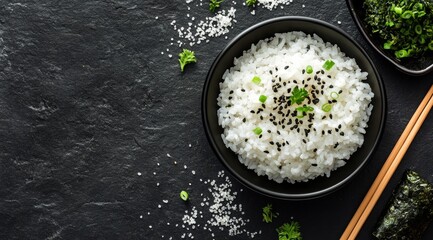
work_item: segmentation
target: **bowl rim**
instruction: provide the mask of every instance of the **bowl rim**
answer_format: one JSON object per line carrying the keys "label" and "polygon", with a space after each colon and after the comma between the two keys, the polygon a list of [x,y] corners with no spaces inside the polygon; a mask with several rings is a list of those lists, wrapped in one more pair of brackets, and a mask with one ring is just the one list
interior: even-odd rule
{"label": "bowl rim", "polygon": [[413,76],[420,76],[425,75],[429,73],[433,70],[433,64],[431,64],[425,68],[420,70],[416,70],[408,68],[402,65],[392,58],[385,52],[374,43],[371,37],[366,31],[361,20],[354,7],[354,1],[357,1],[355,0],[346,0],[347,6],[348,4],[349,11],[359,31],[360,31],[364,38],[370,45],[373,49],[383,57],[390,62],[398,69],[402,72]]}
{"label": "bowl rim", "polygon": [[[204,125],[206,136],[210,144],[213,151],[219,160],[223,165],[241,184],[250,189],[263,195],[278,199],[287,200],[305,200],[318,198],[329,194],[340,188],[352,179],[364,167],[375,151],[382,137],[385,123],[386,121],[386,111],[387,107],[386,98],[386,94],[382,78],[379,73],[372,60],[364,49],[351,37],[345,32],[336,26],[322,20],[314,18],[302,16],[283,16],[268,19],[255,24],[244,30],[232,39],[218,54],[211,66],[207,74],[203,88],[201,100],[202,100],[201,108],[203,125]],[[230,167],[220,152],[217,150],[218,148],[213,136],[211,136],[211,131],[206,109],[208,104],[207,97],[211,78],[218,64],[226,51],[232,47],[237,42],[250,32],[269,24],[280,21],[304,21],[309,22],[323,26],[337,32],[346,38],[352,44],[359,49],[367,60],[378,80],[377,82],[381,96],[380,101],[382,108],[380,115],[381,122],[379,124],[378,133],[372,146],[365,158],[356,168],[353,172],[348,175],[344,179],[329,187],[317,191],[306,193],[283,193],[277,192],[255,185],[235,171]]]}

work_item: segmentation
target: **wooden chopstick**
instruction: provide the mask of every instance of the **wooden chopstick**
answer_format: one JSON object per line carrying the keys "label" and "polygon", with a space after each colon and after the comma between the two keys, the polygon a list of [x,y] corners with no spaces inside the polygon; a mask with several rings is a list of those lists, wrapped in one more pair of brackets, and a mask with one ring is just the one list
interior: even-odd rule
{"label": "wooden chopstick", "polygon": [[359,207],[354,215],[339,240],[354,240],[358,234],[366,220],[395,171],[421,126],[433,105],[433,84],[410,120],[401,136],[397,142],[389,156],[385,162],[379,173],[363,200]]}

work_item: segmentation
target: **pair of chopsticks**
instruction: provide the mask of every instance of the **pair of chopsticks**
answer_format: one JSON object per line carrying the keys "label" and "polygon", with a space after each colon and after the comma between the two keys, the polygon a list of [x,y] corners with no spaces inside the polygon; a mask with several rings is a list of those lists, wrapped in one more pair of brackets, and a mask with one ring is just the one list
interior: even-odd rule
{"label": "pair of chopsticks", "polygon": [[340,240],[354,240],[358,234],[375,205],[398,166],[414,138],[428,114],[433,105],[433,84],[430,89],[415,112],[405,129],[383,166],[359,207],[340,238]]}

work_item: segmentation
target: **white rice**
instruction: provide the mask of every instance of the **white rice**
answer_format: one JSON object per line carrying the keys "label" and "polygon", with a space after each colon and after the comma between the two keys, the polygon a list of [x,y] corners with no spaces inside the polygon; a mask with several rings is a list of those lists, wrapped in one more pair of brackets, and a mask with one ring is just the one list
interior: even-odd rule
{"label": "white rice", "polygon": [[[224,130],[222,138],[226,146],[236,153],[240,161],[259,175],[264,175],[277,182],[287,181],[293,183],[300,181],[307,181],[323,175],[330,176],[331,171],[344,165],[349,158],[363,143],[368,121],[373,107],[370,103],[374,95],[369,85],[364,81],[367,77],[367,73],[361,71],[354,59],[347,57],[337,46],[324,42],[318,35],[308,35],[302,32],[278,33],[272,38],[262,40],[243,53],[241,57],[234,59],[234,65],[224,73],[220,87],[221,91],[218,97],[218,121]],[[296,86],[307,89],[309,96],[299,105],[295,103],[285,107],[292,93],[288,93],[289,87],[292,91]],[[310,106],[314,109],[301,118],[297,117],[296,108],[305,105]],[[329,71],[322,68],[325,60],[331,60],[336,63]],[[332,100],[332,109],[328,112],[322,111],[322,106]],[[308,74],[303,71],[310,64],[314,70],[312,74]],[[262,104],[259,100],[260,95],[265,95],[268,99]],[[259,85],[251,81],[256,76],[262,80]],[[253,131],[258,126],[263,132],[259,135]],[[282,104],[277,100],[283,98]]]}

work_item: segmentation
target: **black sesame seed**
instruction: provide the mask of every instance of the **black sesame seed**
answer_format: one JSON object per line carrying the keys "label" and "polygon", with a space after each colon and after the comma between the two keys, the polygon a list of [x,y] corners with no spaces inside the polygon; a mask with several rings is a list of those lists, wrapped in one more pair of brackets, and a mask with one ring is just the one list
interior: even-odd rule
{"label": "black sesame seed", "polygon": [[263,152],[269,154],[269,152],[270,151],[266,150]]}
{"label": "black sesame seed", "polygon": [[341,90],[337,93],[341,94],[343,91]]}
{"label": "black sesame seed", "polygon": [[325,73],[323,69],[320,71],[322,75],[323,74]]}
{"label": "black sesame seed", "polygon": [[272,145],[274,145],[274,142],[272,141],[268,142]]}
{"label": "black sesame seed", "polygon": [[316,148],[312,150],[314,151],[312,152],[317,152],[317,148]]}
{"label": "black sesame seed", "polygon": [[255,111],[253,110],[251,110],[250,113],[255,113]]}
{"label": "black sesame seed", "polygon": [[330,84],[329,88],[333,88],[335,86],[331,85]]}
{"label": "black sesame seed", "polygon": [[233,94],[234,92],[232,89],[229,93],[229,94]]}
{"label": "black sesame seed", "polygon": [[242,92],[245,92],[245,89],[241,89]]}
{"label": "black sesame seed", "polygon": [[262,138],[262,134],[261,135],[260,133],[259,138]]}
{"label": "black sesame seed", "polygon": [[332,130],[328,130],[328,134],[331,134],[332,132]]}
{"label": "black sesame seed", "polygon": [[307,142],[304,138],[302,141],[306,144]]}
{"label": "black sesame seed", "polygon": [[319,103],[320,100],[317,98],[316,98],[311,101],[315,104]]}
{"label": "black sesame seed", "polygon": [[243,118],[242,122],[243,120],[244,124],[246,122],[246,118]]}
{"label": "black sesame seed", "polygon": [[303,69],[302,72],[302,74],[305,74],[305,69]]}
{"label": "black sesame seed", "polygon": [[340,132],[340,135],[343,136],[345,135],[344,132]]}
{"label": "black sesame seed", "polygon": [[331,75],[327,75],[328,78],[331,78]]}
{"label": "black sesame seed", "polygon": [[263,120],[263,116],[260,116],[260,119]]}
{"label": "black sesame seed", "polygon": [[285,66],[284,68],[286,71],[289,67],[290,66]]}

